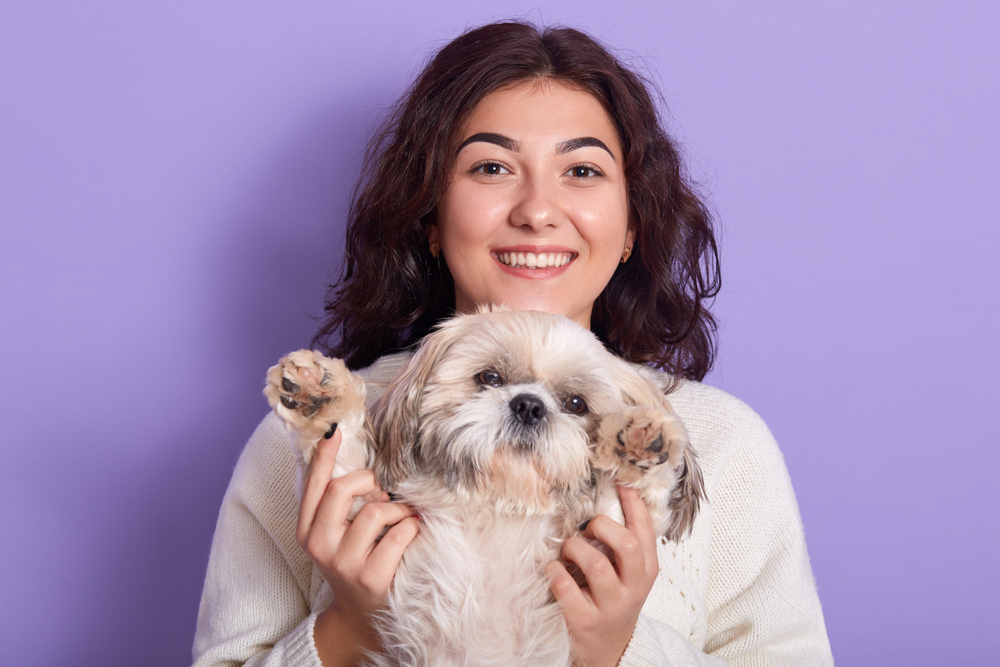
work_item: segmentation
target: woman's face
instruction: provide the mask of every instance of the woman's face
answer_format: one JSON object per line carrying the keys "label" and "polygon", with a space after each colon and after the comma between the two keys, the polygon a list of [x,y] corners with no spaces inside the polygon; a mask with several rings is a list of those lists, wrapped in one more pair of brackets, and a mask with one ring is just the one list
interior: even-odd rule
{"label": "woman's face", "polygon": [[626,245],[632,247],[622,152],[613,123],[599,102],[590,94],[553,81],[529,82],[488,94],[476,108],[462,134],[448,186],[437,208],[437,223],[428,227],[429,240],[440,245],[455,283],[457,311],[472,312],[481,304],[504,304],[516,310],[538,310],[565,315],[589,330],[593,304],[613,275]]}

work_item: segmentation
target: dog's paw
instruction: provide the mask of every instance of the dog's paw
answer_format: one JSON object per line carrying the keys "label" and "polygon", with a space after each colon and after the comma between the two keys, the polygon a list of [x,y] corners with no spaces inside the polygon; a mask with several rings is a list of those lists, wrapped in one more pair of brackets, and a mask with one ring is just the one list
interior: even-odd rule
{"label": "dog's paw", "polygon": [[329,437],[338,424],[358,415],[365,410],[365,391],[363,381],[349,371],[343,361],[326,357],[316,351],[299,350],[284,357],[268,371],[264,393],[275,412],[297,436],[307,443],[316,443],[323,437]]}
{"label": "dog's paw", "polygon": [[602,422],[598,441],[592,452],[592,466],[597,474],[596,512],[615,517],[621,512],[613,480],[637,490],[647,506],[656,533],[675,541],[690,531],[704,494],[703,478],[686,429],[678,416],[666,407],[634,407],[609,417]]}
{"label": "dog's paw", "polygon": [[[670,411],[660,407],[641,406],[627,408],[619,414],[606,417],[601,426],[601,436],[595,447],[592,464],[596,469],[612,471],[619,480],[628,483],[633,482],[663,466],[671,464],[671,457],[677,458],[677,453],[687,444],[688,438],[686,430],[678,417]],[[680,460],[672,462],[675,466]]]}

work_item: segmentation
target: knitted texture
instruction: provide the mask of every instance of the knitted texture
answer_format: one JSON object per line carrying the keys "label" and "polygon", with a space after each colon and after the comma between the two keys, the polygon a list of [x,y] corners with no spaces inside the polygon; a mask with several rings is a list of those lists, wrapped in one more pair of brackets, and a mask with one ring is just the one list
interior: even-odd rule
{"label": "knitted texture", "polygon": [[[708,497],[690,535],[676,543],[662,539],[657,543],[660,570],[621,662],[620,667],[670,666],[797,667],[833,665],[833,661],[807,552],[801,520],[783,457],[765,424],[748,406],[720,390],[695,382],[682,382],[668,398],[687,427],[702,468]],[[246,665],[322,667],[311,636],[316,615],[330,604],[332,592],[295,540],[298,505],[294,495],[295,463],[284,426],[272,413],[261,422],[241,455],[222,504],[211,551],[194,643],[195,667]],[[370,407],[407,361],[405,353],[386,356],[360,373],[366,382]],[[639,370],[661,384],[667,377],[649,369]]]}

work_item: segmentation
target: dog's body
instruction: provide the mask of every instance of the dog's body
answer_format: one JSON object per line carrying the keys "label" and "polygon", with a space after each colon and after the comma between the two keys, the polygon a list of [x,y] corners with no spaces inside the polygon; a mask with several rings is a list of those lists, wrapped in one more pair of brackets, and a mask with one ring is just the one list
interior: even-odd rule
{"label": "dog's body", "polygon": [[659,389],[605,349],[592,334],[562,317],[542,313],[495,311],[452,318],[428,336],[369,416],[364,407],[364,385],[339,362],[308,351],[292,353],[269,371],[265,394],[290,431],[303,473],[308,467],[317,443],[338,422],[344,436],[334,476],[372,466],[380,485],[420,513],[424,525],[397,568],[384,613],[377,623],[385,654],[370,658],[375,665],[570,665],[571,639],[543,572],[546,563],[559,557],[563,541],[576,532],[579,523],[601,513],[622,521],[615,480],[635,487],[646,502],[658,533],[677,540],[689,530],[703,492],[700,473],[683,427]]}

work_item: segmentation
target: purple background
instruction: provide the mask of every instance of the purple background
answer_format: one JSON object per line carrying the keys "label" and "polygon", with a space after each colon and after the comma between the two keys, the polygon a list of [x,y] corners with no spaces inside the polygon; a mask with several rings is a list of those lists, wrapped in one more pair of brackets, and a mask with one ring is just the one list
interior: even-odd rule
{"label": "purple background", "polygon": [[988,664],[998,656],[998,437],[987,417],[997,409],[1000,170],[999,13],[994,3],[771,2],[754,9],[739,3],[516,2],[505,5],[453,1],[382,3],[129,2],[5,2],[0,8],[0,402],[3,426],[0,471],[0,646],[11,665],[186,664],[216,513],[237,455],[267,407],[260,393],[264,371],[280,354],[308,343],[327,279],[339,260],[343,213],[368,131],[433,49],[469,25],[513,15],[583,28],[625,52],[663,87],[673,132],[685,145],[692,173],[707,189],[721,222],[725,288],[717,302],[723,354],[709,381],[743,398],[765,417],[781,444],[797,491],[835,657],[840,665]]}

